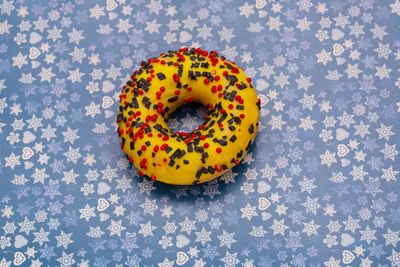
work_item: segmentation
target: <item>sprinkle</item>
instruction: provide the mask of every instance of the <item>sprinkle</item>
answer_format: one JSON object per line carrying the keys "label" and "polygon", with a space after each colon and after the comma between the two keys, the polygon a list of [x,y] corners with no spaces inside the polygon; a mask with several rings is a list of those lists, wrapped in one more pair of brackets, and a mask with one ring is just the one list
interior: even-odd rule
{"label": "sprinkle", "polygon": [[220,164],[215,164],[215,167],[216,171],[221,172],[222,171],[221,166]]}
{"label": "sprinkle", "polygon": [[209,84],[210,82],[210,81],[207,77],[204,81],[205,84]]}
{"label": "sprinkle", "polygon": [[216,150],[217,153],[221,153],[222,150],[219,146]]}

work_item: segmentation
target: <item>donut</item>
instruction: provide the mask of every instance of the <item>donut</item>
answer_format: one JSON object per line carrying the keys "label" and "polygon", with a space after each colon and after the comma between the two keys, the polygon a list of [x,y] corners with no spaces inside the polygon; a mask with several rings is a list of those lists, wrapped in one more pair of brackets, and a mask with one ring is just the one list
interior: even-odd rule
{"label": "donut", "polygon": [[[139,171],[140,176],[146,175],[152,179],[168,184],[183,185],[197,184],[209,181],[222,175],[240,162],[249,150],[257,134],[260,106],[260,102],[251,83],[251,79],[246,76],[243,70],[214,51],[208,52],[199,48],[182,48],[177,51],[169,51],[156,58],[150,58],[146,61],[142,61],[140,69],[135,71],[130,80],[123,86],[117,118],[117,132],[121,141],[121,148],[128,158]],[[168,116],[178,107],[188,102],[198,102],[208,108],[204,123],[191,133],[183,132],[172,132],[167,125]]]}

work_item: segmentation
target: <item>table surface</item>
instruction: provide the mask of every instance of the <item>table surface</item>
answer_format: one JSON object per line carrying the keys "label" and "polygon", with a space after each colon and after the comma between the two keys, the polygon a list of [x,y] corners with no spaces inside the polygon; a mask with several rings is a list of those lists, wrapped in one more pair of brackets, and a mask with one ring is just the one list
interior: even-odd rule
{"label": "table surface", "polygon": [[[0,7],[0,265],[45,266],[167,266],[176,265],[197,266],[332,266],[348,264],[355,266],[400,266],[399,148],[400,140],[400,4],[399,0],[299,1],[235,1],[231,0],[195,1],[128,1],[124,0],[92,1],[43,1],[3,0]],[[115,122],[121,88],[142,60],[184,46],[218,51],[241,66],[252,80],[262,103],[259,133],[255,144],[240,165],[213,182],[196,186],[168,186],[141,177],[120,151]],[[170,128],[185,130],[196,128],[202,110],[186,107],[169,122]]]}

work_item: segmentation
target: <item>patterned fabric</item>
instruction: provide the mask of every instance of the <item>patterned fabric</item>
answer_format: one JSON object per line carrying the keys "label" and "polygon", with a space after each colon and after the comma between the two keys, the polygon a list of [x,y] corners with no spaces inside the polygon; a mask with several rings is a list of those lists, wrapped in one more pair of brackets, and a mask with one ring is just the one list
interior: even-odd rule
{"label": "patterned fabric", "polygon": [[[173,266],[338,266],[348,264],[355,266],[400,266],[399,144],[400,140],[400,0],[354,0],[340,1],[284,0],[235,1],[231,0],[163,1],[154,0],[60,1],[1,0],[0,9],[0,266]],[[183,46],[215,50],[241,66],[252,80],[262,102],[260,129],[256,142],[243,162],[218,180],[197,186],[169,186],[140,177],[121,152],[115,122],[121,88],[142,60]],[[197,115],[205,111],[185,107],[168,124],[174,129],[187,130],[195,128],[202,121]]]}

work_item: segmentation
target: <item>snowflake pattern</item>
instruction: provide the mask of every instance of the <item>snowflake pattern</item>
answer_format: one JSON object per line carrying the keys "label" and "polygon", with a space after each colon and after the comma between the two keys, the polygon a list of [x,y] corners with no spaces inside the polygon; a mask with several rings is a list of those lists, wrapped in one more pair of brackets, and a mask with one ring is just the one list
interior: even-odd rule
{"label": "snowflake pattern", "polygon": [[[1,0],[0,8],[0,266],[20,265],[25,266],[246,266],[400,266],[399,163],[400,123],[400,1],[352,0],[340,1],[290,0],[232,1],[228,0],[168,1],[152,0],[48,1]],[[216,51],[237,62],[252,79],[262,105],[259,132],[255,144],[242,162],[217,180],[194,186],[170,186],[139,177],[137,171],[120,151],[115,120],[120,90],[142,60],[183,46],[198,47]],[[182,107],[167,123],[172,130],[190,131],[202,123],[205,109],[195,105]]]}

